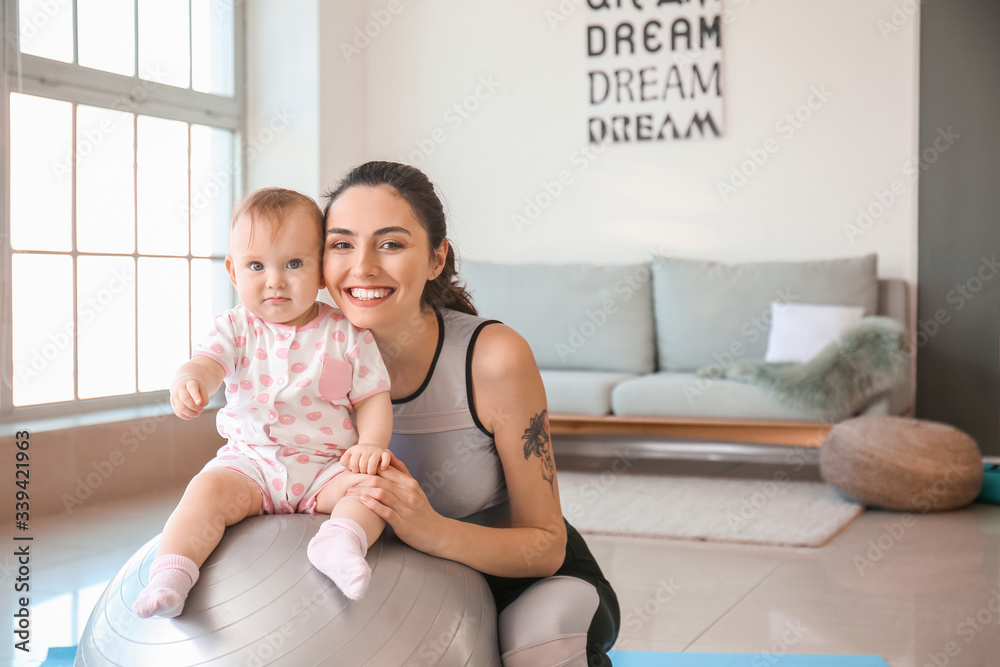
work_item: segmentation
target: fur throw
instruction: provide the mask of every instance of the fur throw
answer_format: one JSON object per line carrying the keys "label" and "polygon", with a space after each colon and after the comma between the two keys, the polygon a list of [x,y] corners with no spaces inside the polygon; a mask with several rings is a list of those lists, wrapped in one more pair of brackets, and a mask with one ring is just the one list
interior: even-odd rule
{"label": "fur throw", "polygon": [[697,370],[698,376],[725,379],[758,386],[786,406],[820,413],[825,419],[838,420],[851,416],[875,398],[891,389],[903,380],[908,370],[908,349],[906,335],[898,321],[885,317],[867,317],[824,348],[812,359],[804,363],[773,363],[751,360],[738,361],[727,367],[715,365]]}

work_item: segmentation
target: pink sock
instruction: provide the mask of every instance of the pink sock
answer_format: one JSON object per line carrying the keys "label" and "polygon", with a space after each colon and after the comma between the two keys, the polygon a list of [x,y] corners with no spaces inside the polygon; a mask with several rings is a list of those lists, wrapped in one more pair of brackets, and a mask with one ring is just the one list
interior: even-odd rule
{"label": "pink sock", "polygon": [[146,618],[153,616],[172,618],[180,614],[190,590],[199,578],[199,570],[193,561],[183,556],[171,554],[156,557],[150,568],[150,581],[137,598],[133,606],[134,610],[139,617]]}
{"label": "pink sock", "polygon": [[365,559],[367,551],[367,537],[363,529],[356,521],[346,518],[332,518],[322,524],[319,530],[310,542],[307,551],[308,558],[313,565],[336,583],[345,595],[352,600],[361,599],[366,591],[370,581],[371,571]]}

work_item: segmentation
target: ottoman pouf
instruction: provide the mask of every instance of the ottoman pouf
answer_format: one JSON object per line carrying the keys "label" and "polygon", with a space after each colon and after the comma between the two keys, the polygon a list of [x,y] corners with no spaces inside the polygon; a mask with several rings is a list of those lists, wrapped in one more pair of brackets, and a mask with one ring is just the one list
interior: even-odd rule
{"label": "ottoman pouf", "polygon": [[820,450],[820,473],[825,482],[869,505],[907,512],[925,512],[955,509],[967,505],[975,499],[982,485],[983,472],[981,455],[975,440],[957,428],[941,423],[900,417],[864,416],[839,423],[831,429]]}

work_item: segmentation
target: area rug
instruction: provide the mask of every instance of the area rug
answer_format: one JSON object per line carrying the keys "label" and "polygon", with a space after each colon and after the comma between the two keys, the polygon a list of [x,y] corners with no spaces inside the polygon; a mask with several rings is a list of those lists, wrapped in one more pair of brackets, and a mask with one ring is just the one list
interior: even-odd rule
{"label": "area rug", "polygon": [[771,479],[740,479],[605,473],[559,472],[558,480],[563,514],[581,533],[800,547],[818,547],[824,545],[863,512],[863,507],[844,499],[830,486],[817,482],[791,481],[781,476]]}

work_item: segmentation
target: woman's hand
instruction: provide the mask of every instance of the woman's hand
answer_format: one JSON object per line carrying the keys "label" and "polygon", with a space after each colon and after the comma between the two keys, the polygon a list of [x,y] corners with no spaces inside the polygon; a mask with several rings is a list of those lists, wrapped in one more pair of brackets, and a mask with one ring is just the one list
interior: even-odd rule
{"label": "woman's hand", "polygon": [[375,477],[370,477],[347,491],[347,495],[359,497],[362,503],[391,525],[396,535],[411,547],[432,555],[439,555],[446,520],[432,508],[425,494],[399,457],[393,457],[390,466]]}

